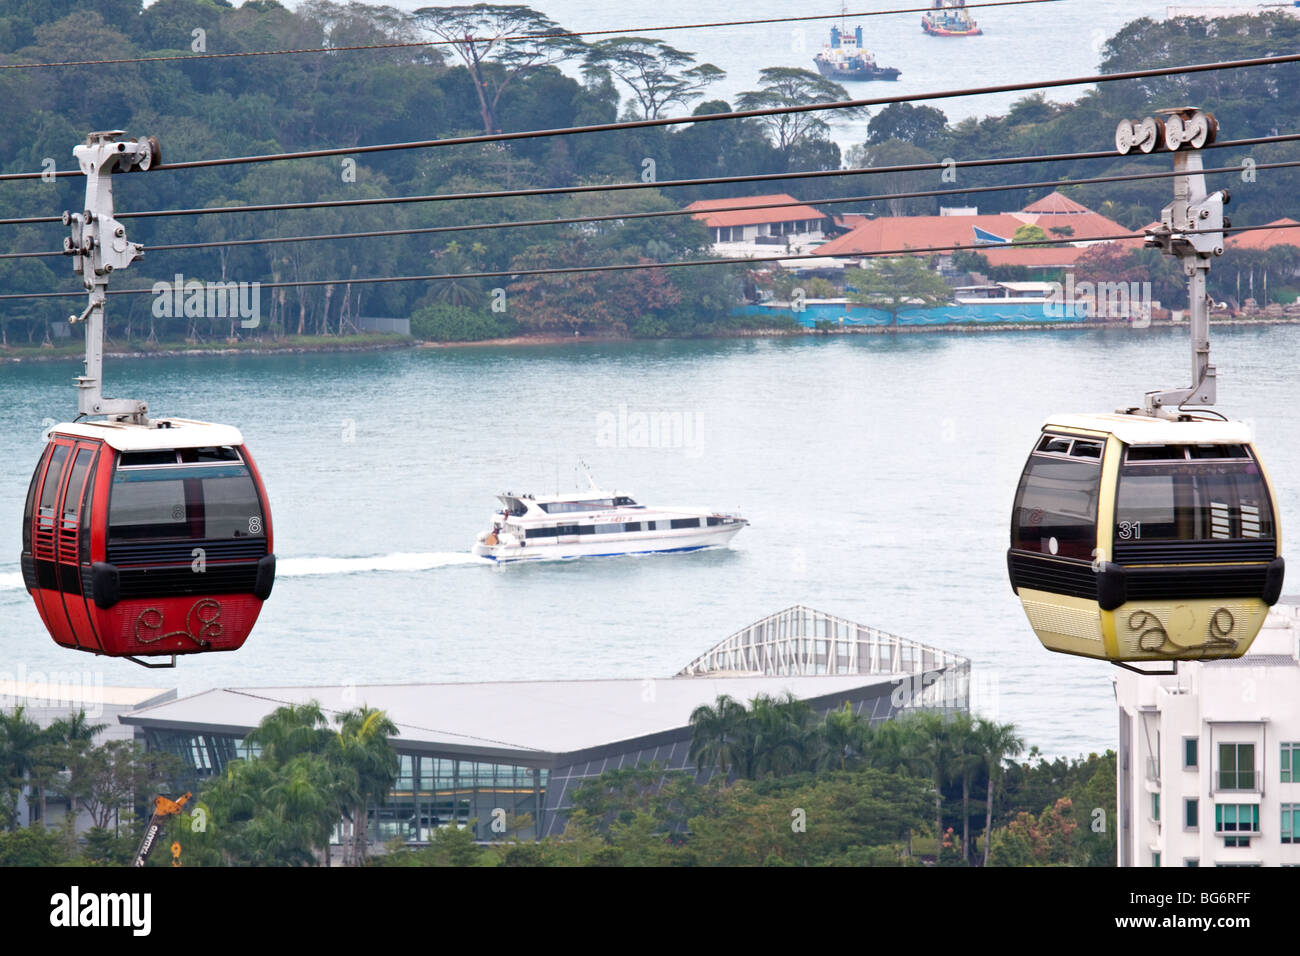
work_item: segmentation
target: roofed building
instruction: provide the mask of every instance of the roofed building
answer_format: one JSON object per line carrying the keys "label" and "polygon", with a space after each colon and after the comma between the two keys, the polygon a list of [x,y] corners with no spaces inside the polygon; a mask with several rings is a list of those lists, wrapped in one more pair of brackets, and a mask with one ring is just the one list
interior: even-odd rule
{"label": "roofed building", "polygon": [[[708,227],[716,251],[722,255],[771,254],[774,248],[796,252],[802,252],[824,240],[829,217],[811,206],[799,204],[795,198],[786,193],[758,196],[696,201],[685,207],[696,214],[692,217]],[[735,209],[739,206],[770,208]]]}
{"label": "roofed building", "polygon": [[[850,231],[819,246],[818,254],[844,256],[877,254],[883,252],[899,254],[910,248],[928,256],[926,250],[960,246],[985,256],[993,266],[1024,266],[1042,270],[1071,267],[1092,245],[1112,240],[1126,247],[1142,247],[1142,238],[1114,240],[1109,237],[1129,235],[1131,231],[1056,191],[1016,212],[989,214],[958,208],[936,216],[879,217],[858,222]],[[1026,225],[1037,225],[1054,244],[1046,246],[1012,244],[1017,230]]]}
{"label": "roofed building", "polygon": [[804,607],[791,607],[740,630],[671,678],[294,687],[222,688],[142,708],[120,718],[141,731],[150,747],[180,755],[196,780],[222,771],[229,762],[256,752],[244,741],[250,731],[278,707],[317,701],[326,713],[338,713],[363,705],[384,710],[400,731],[392,743],[400,755],[399,779],[382,807],[371,809],[370,834],[374,844],[398,838],[410,844],[424,844],[437,826],[471,827],[480,841],[500,837],[493,824],[503,816],[531,815],[535,824],[522,838],[561,833],[576,787],[608,770],[656,764],[666,770],[692,770],[690,714],[724,694],[741,701],[791,693],[822,714],[845,704],[877,723],[911,707],[968,711],[970,662],[966,658]]}
{"label": "roofed building", "polygon": [[1300,675],[1300,607],[1289,597],[1273,607],[1248,653],[1237,659],[1177,663],[1176,672],[1142,676],[1122,670],[1114,677],[1119,719],[1117,830],[1120,867],[1300,866]]}
{"label": "roofed building", "polygon": [[1300,222],[1287,216],[1267,223],[1265,227],[1230,234],[1226,241],[1227,247],[1235,249],[1244,249],[1265,250],[1278,246],[1290,245],[1300,247]]}

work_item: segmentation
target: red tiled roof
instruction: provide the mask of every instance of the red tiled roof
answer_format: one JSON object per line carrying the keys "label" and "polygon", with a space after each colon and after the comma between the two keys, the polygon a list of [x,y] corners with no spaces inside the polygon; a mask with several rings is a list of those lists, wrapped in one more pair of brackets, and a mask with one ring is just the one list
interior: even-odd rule
{"label": "red tiled roof", "polygon": [[1065,196],[1057,190],[1025,207],[1022,211],[1026,213],[1043,214],[1071,215],[1090,214],[1091,210],[1079,203]]}
{"label": "red tiled roof", "polygon": [[[852,231],[818,247],[817,251],[828,255],[953,246],[968,247],[989,257],[992,264],[1009,264],[1022,258],[1046,266],[1050,256],[1042,255],[1046,250],[1032,250],[1033,256],[1021,257],[1023,249],[1009,250],[1009,244],[977,243],[975,229],[1010,240],[1021,226],[1028,224],[1038,225],[1052,239],[1061,238],[1082,242],[1131,232],[1119,224],[1085,208],[1081,213],[1037,214],[1023,212],[966,216],[936,216],[882,217],[858,224]],[[1060,264],[1073,263],[1087,248],[1063,244],[1050,249],[1061,250],[1054,255]],[[1142,239],[1120,240],[1123,247],[1141,246]],[[1067,227],[1072,231],[1066,236],[1052,233],[1052,227]],[[1003,249],[1009,256],[995,260],[993,254]]]}
{"label": "red tiled roof", "polygon": [[[877,251],[955,245],[976,246],[975,228],[1009,240],[1024,222],[1008,214],[969,216],[939,216],[881,217],[861,223],[850,232],[818,247],[817,252],[827,254],[873,252]],[[981,251],[989,246],[980,245]]]}
{"label": "red tiled roof", "polygon": [[771,195],[695,201],[688,205],[686,209],[697,213],[693,218],[703,222],[708,228],[751,225],[781,222],[824,219],[825,215],[814,208],[806,205],[790,205],[764,209],[750,209],[711,213],[711,209],[739,206],[798,202],[795,198],[787,194],[773,194]]}
{"label": "red tiled roof", "polygon": [[1084,247],[1065,245],[1046,247],[1028,247],[1017,245],[981,247],[978,251],[987,258],[991,266],[1025,266],[1035,268],[1047,268],[1064,267],[1074,265],[1081,256],[1088,252],[1090,247]]}
{"label": "red tiled roof", "polygon": [[1281,245],[1300,246],[1300,223],[1293,219],[1284,217],[1266,224],[1271,227],[1239,233],[1231,236],[1226,240],[1231,247],[1262,250]]}

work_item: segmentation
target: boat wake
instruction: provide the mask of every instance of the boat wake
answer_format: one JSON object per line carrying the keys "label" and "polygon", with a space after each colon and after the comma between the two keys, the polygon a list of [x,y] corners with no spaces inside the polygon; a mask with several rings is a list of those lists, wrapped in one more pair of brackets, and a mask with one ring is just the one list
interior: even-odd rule
{"label": "boat wake", "polygon": [[349,574],[371,572],[402,572],[421,571],[460,565],[491,564],[488,560],[477,557],[467,552],[433,552],[429,553],[397,553],[364,557],[302,557],[277,559],[276,577],[288,577]]}
{"label": "boat wake", "polygon": [[[428,553],[398,553],[360,557],[298,557],[277,559],[276,578],[327,575],[340,575],[373,572],[410,572],[465,565],[492,565],[493,561],[477,557],[467,552],[432,552]],[[20,571],[0,571],[0,592],[24,589],[23,579]]]}

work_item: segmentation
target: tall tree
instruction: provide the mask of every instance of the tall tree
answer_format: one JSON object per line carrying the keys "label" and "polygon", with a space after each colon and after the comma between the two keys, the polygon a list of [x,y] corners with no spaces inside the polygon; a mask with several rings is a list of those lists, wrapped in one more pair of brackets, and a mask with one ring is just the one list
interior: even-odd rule
{"label": "tall tree", "polygon": [[983,865],[988,866],[993,832],[992,826],[995,802],[1002,778],[1005,760],[1018,756],[1024,749],[1024,740],[1017,734],[1014,724],[1000,724],[982,719],[976,722],[975,732],[977,743],[985,764],[987,773],[986,818],[984,841]]}
{"label": "tall tree", "polygon": [[419,8],[414,15],[427,30],[450,45],[469,73],[474,86],[485,134],[500,132],[499,111],[502,96],[507,89],[521,79],[547,66],[552,66],[578,55],[586,46],[576,37],[559,35],[565,32],[555,21],[525,5],[480,4]]}
{"label": "tall tree", "polygon": [[350,772],[344,790],[344,801],[351,824],[352,837],[349,861],[352,865],[364,865],[368,848],[368,808],[371,804],[382,805],[397,778],[400,759],[388,739],[398,735],[398,728],[384,711],[363,706],[340,715],[337,737],[337,758]]}
{"label": "tall tree", "polygon": [[899,312],[906,307],[929,308],[951,301],[952,290],[938,274],[929,268],[924,259],[914,256],[874,259],[867,268],[845,270],[845,279],[848,299],[890,312],[892,324],[897,325]]}
{"label": "tall tree", "polygon": [[694,65],[694,54],[678,50],[659,40],[639,37],[611,37],[589,46],[584,58],[584,72],[607,71],[617,77],[632,91],[643,119],[657,119],[665,109],[674,104],[686,107],[695,100],[701,98],[706,87],[725,76],[725,71],[709,63]]}
{"label": "tall tree", "polygon": [[713,706],[701,705],[692,712],[690,719],[692,734],[688,756],[700,771],[716,768],[724,778],[735,770],[746,771],[744,737],[747,712],[745,705],[726,695],[720,695]]}
{"label": "tall tree", "polygon": [[872,732],[870,720],[853,711],[849,702],[845,701],[841,708],[832,710],[827,713],[821,730],[825,744],[825,760],[827,764],[841,770],[848,770],[850,765],[861,762],[870,747]]}
{"label": "tall tree", "polygon": [[38,800],[40,821],[48,827],[47,812],[47,803],[50,792],[59,790],[65,772],[69,771],[72,763],[91,747],[96,734],[105,729],[106,724],[90,724],[84,709],[69,717],[56,719],[44,732],[44,738],[31,767],[30,779]]}
{"label": "tall tree", "polygon": [[868,124],[867,145],[876,145],[895,140],[910,144],[928,152],[933,152],[942,146],[947,136],[948,119],[942,111],[933,107],[902,102],[890,104],[872,117]]}
{"label": "tall tree", "polygon": [[26,783],[30,772],[46,739],[46,735],[37,723],[27,717],[23,706],[19,706],[10,712],[0,712],[0,820],[7,829],[16,830],[19,825],[17,808],[19,797]]}
{"label": "tall tree", "polygon": [[[849,96],[844,87],[809,70],[787,67],[769,67],[760,71],[760,89],[740,93],[736,101],[739,110],[750,110],[806,106],[813,104],[848,100]],[[824,138],[830,127],[823,113],[809,111],[780,113],[759,118],[771,137],[779,153],[788,160],[793,148],[804,141]],[[836,116],[845,117],[861,116],[865,111],[861,107],[837,110]]]}
{"label": "tall tree", "polygon": [[936,841],[941,841],[943,834],[943,788],[950,775],[954,752],[952,736],[942,714],[922,711],[909,714],[898,720],[904,739],[903,757],[910,769],[928,776],[933,786]]}
{"label": "tall tree", "polygon": [[136,807],[167,787],[179,768],[179,757],[159,751],[146,751],[133,740],[113,740],[72,755],[69,779],[63,792],[77,806],[88,813],[94,826],[106,830],[112,824],[115,833],[124,815],[129,816]]}

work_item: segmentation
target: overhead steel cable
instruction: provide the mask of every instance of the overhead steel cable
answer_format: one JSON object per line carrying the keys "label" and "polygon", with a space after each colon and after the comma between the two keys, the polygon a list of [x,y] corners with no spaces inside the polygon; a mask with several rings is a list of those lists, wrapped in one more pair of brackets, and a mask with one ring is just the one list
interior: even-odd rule
{"label": "overhead steel cable", "polygon": [[[1081,240],[1071,238],[1034,240],[1027,243],[960,244],[837,253],[818,252],[739,258],[719,258],[658,262],[646,262],[598,265],[401,276],[344,277],[331,279],[258,282],[258,288],[301,288],[356,284],[360,285],[389,283],[577,274],[707,266],[729,266],[823,259],[865,259],[948,252],[978,252],[1006,249],[1030,249],[1047,246],[1071,245]],[[85,291],[21,293],[0,294],[0,300],[84,297]],[[1145,233],[1122,233],[1092,237],[1084,240],[1092,244],[1146,238]],[[1224,233],[1234,233],[1268,229],[1300,229],[1300,222],[1236,227]],[[157,294],[153,288],[108,290],[107,295],[128,295]],[[1218,230],[1182,230],[1179,236],[1213,232]]]}
{"label": "overhead steel cable", "polygon": [[[1146,154],[1123,154],[1109,150],[1028,156],[930,162],[872,167],[756,174],[648,182],[640,181],[556,187],[535,187],[505,190],[435,194],[400,197],[374,197],[345,200],[323,200],[280,203],[119,212],[116,219],[162,217],[349,207],[610,192],[637,190],[827,178],[847,176],[947,170],[1097,159],[1134,159]],[[1204,149],[1229,148],[1300,140],[1300,132],[1272,136],[1244,138],[1207,145]],[[37,216],[0,219],[0,226],[62,223],[62,216]]]}
{"label": "overhead steel cable", "polygon": [[[80,66],[92,66],[285,55],[331,53],[457,45],[469,42],[516,42],[526,40],[580,38],[585,36],[626,35],[741,26],[801,22],[846,18],[857,18],[929,12],[933,5],[925,7],[911,7],[849,13],[843,11],[831,14],[806,15],[594,30],[531,32],[495,37],[468,37],[456,40],[400,41],[389,43],[252,51],[237,51],[214,53],[169,54],[153,56],[31,63],[0,64],[0,71]],[[964,5],[968,9],[1038,5],[1058,2],[1062,0],[988,0]]]}
{"label": "overhead steel cable", "polygon": [[[146,252],[232,247],[317,241],[392,237],[514,228],[554,226],[692,216],[721,213],[777,209],[801,206],[819,206],[947,196],[1114,183],[1176,177],[1188,174],[1174,171],[1162,170],[1143,173],[1119,174],[1068,180],[1046,180],[997,185],[859,195],[855,196],[716,206],[705,209],[675,209],[527,220],[518,220],[337,233],[266,237],[145,245]],[[1207,168],[1201,170],[1203,175],[1300,167],[1300,160]],[[70,255],[60,251],[0,254],[0,259],[37,258]],[[215,207],[225,209],[239,207]]]}
{"label": "overhead steel cable", "polygon": [[[891,104],[1035,90],[1071,86],[1275,65],[1300,61],[1300,53],[1253,58],[1048,80],[1033,81],[921,93],[729,111],[696,115],[635,120],[548,129],[473,135],[438,139],[284,152],[167,163],[154,166],[151,171],[203,168],[305,159],[504,142],[763,117],[854,109]],[[79,170],[0,174],[0,181],[10,181],[82,175]]]}

